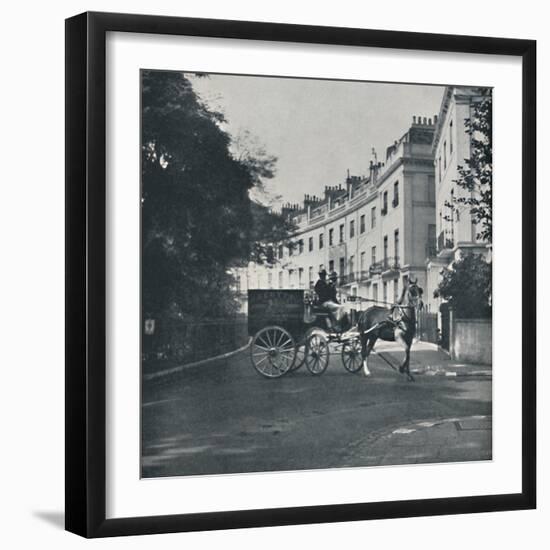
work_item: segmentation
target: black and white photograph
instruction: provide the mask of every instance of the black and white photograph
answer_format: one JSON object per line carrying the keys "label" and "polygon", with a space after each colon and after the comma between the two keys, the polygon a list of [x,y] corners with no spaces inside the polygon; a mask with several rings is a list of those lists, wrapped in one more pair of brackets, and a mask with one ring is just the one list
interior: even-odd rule
{"label": "black and white photograph", "polygon": [[493,89],[471,85],[338,80],[140,69],[141,132],[141,478],[154,478],[487,461],[492,460],[492,353]]}
{"label": "black and white photograph", "polygon": [[4,548],[86,549],[99,538],[103,548],[263,550],[334,549],[348,543],[390,550],[545,549],[548,543],[550,476],[541,475],[550,456],[550,401],[544,397],[550,379],[545,346],[550,219],[543,210],[550,201],[550,166],[540,154],[549,148],[550,36],[542,4],[529,0],[513,11],[475,0],[444,6],[434,0],[363,3],[255,2],[248,0],[57,2],[26,1],[6,4],[2,37],[5,84],[2,88],[4,155],[2,311],[3,361],[2,539]]}

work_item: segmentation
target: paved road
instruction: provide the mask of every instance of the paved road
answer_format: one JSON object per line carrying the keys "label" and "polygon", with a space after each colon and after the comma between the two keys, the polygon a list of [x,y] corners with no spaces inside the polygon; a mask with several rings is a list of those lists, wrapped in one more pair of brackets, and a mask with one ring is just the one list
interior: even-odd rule
{"label": "paved road", "polygon": [[[323,468],[440,461],[489,459],[491,455],[491,379],[487,377],[453,377],[418,375],[415,382],[409,382],[393,371],[378,357],[372,356],[369,363],[372,373],[370,378],[344,371],[338,356],[333,357],[327,371],[320,377],[311,376],[304,367],[279,379],[265,379],[256,373],[249,360],[248,351],[228,359],[188,369],[144,383],[142,414],[142,475],[148,477]],[[426,363],[426,353],[413,351],[413,362],[417,367]]]}

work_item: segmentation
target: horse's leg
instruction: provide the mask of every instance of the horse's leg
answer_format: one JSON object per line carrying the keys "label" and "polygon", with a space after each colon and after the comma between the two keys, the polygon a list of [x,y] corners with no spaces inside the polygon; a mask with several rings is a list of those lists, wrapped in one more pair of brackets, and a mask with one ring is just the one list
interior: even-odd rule
{"label": "horse's leg", "polygon": [[361,333],[361,354],[362,358],[363,370],[365,376],[369,376],[370,372],[367,364],[368,350],[367,346],[369,341],[368,335],[362,332]]}
{"label": "horse's leg", "polygon": [[410,351],[412,343],[412,339],[407,337],[399,330],[395,330],[395,340],[404,346],[405,356],[403,362],[399,367],[399,373],[405,373],[409,381],[414,381],[414,377],[410,373]]}
{"label": "horse's leg", "polygon": [[368,367],[368,357],[370,354],[373,348],[376,341],[376,338],[367,338],[366,346],[365,351],[362,355],[363,359],[363,371],[365,376],[369,376],[372,374],[371,373]]}
{"label": "horse's leg", "polygon": [[410,351],[412,343],[411,341],[410,343],[408,343],[405,351],[406,355],[404,368],[404,372],[405,372],[409,381],[414,381],[414,377],[410,374]]}

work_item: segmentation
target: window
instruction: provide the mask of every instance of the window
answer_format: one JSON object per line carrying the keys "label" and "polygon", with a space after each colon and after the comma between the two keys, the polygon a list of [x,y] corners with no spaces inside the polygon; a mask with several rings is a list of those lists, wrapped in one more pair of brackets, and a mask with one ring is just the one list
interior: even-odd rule
{"label": "window", "polygon": [[388,261],[387,260],[388,244],[388,239],[387,235],[385,235],[383,241],[383,254],[384,262]]}
{"label": "window", "polygon": [[378,300],[378,284],[373,284],[373,299],[376,303]]}
{"label": "window", "polygon": [[333,272],[334,270],[334,260],[330,260],[329,263],[329,272]]}
{"label": "window", "polygon": [[365,271],[366,268],[365,263],[365,258],[366,254],[365,252],[361,252],[360,257],[360,270],[361,272]]}
{"label": "window", "polygon": [[289,268],[288,273],[289,287],[292,288],[294,288],[294,270]]}
{"label": "window", "polygon": [[352,254],[349,259],[349,269],[350,281],[352,281],[354,280],[355,258]]}
{"label": "window", "polygon": [[323,268],[324,270],[323,264],[320,264],[319,267],[319,273]]}
{"label": "window", "polygon": [[388,287],[387,281],[384,281],[383,286],[383,302],[387,303],[388,302],[387,289],[387,285]]}
{"label": "window", "polygon": [[441,173],[441,155],[438,160],[438,180],[440,184],[442,180]]}
{"label": "window", "polygon": [[332,228],[330,229],[329,230],[329,246],[332,246],[333,244],[334,229]]}
{"label": "window", "polygon": [[283,245],[279,245],[278,250],[278,255],[279,259],[282,259],[284,254],[284,252]]}
{"label": "window", "polygon": [[372,207],[371,210],[371,228],[375,228],[376,224],[376,207]]}
{"label": "window", "polygon": [[309,252],[313,251],[313,245],[314,247],[313,241],[313,237],[310,237],[309,240],[309,244],[308,248]]}
{"label": "window", "polygon": [[447,141],[444,141],[443,153],[444,155],[444,163],[443,168],[445,172],[447,165]]}
{"label": "window", "polygon": [[399,255],[399,231],[397,228],[394,232],[394,250],[395,262],[398,263]]}
{"label": "window", "polygon": [[394,184],[393,191],[393,199],[392,203],[393,207],[397,207],[399,203],[399,184],[397,180]]}
{"label": "window", "polygon": [[451,239],[454,237],[454,218],[455,220],[454,212],[455,208],[454,206],[455,202],[454,193],[454,189],[451,189],[451,198],[450,202],[452,206],[453,204],[453,208],[451,211],[450,219],[450,223]]}
{"label": "window", "polygon": [[449,138],[450,154],[452,157],[453,149],[453,122],[451,119],[449,127]]}
{"label": "window", "polygon": [[303,268],[299,268],[298,273],[298,282],[299,288],[303,288]]}
{"label": "window", "polygon": [[435,187],[434,176],[429,175],[428,178],[428,202],[434,203],[435,201]]}
{"label": "window", "polygon": [[342,277],[345,275],[345,258],[343,257],[342,256],[339,260],[339,268],[340,266],[339,276]]}
{"label": "window", "polygon": [[435,255],[436,243],[436,225],[434,224],[429,224],[428,227],[428,252],[427,256],[431,256]]}
{"label": "window", "polygon": [[360,218],[360,232],[361,234],[365,232],[365,215],[361,215]]}
{"label": "window", "polygon": [[268,286],[271,290],[273,287],[273,274],[270,270],[268,273]]}
{"label": "window", "polygon": [[381,214],[384,215],[387,213],[388,207],[388,192],[386,191],[384,191],[383,196],[383,205],[382,209]]}
{"label": "window", "polygon": [[394,303],[397,303],[399,299],[399,295],[398,288],[399,281],[396,277],[396,279],[394,279],[394,295],[393,299]]}
{"label": "window", "polygon": [[313,266],[310,266],[308,271],[309,279],[309,284],[310,288],[313,286],[314,282]]}
{"label": "window", "polygon": [[350,229],[350,238],[353,238],[355,234],[355,221],[353,220],[351,220],[349,225]]}
{"label": "window", "polygon": [[339,227],[339,242],[342,243],[344,242],[344,224],[341,224]]}
{"label": "window", "polygon": [[374,265],[376,262],[376,246],[373,246],[371,249],[371,265]]}
{"label": "window", "polygon": [[241,279],[240,275],[237,275],[236,280],[236,288],[237,292],[241,292],[242,288],[241,287]]}
{"label": "window", "polygon": [[278,285],[281,290],[283,287],[283,273],[281,270],[278,275]]}
{"label": "window", "polygon": [[319,249],[322,249],[324,245],[324,235],[325,234],[321,233],[319,235]]}
{"label": "window", "polygon": [[304,250],[304,244],[303,240],[300,240],[299,243],[299,254],[303,254]]}

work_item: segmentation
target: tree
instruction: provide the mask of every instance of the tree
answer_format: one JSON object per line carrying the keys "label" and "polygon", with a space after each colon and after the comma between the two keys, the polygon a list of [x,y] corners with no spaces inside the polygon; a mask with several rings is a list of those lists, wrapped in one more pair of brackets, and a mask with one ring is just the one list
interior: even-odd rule
{"label": "tree", "polygon": [[446,300],[460,318],[484,318],[491,317],[492,307],[492,264],[485,261],[482,255],[468,254],[463,256],[452,264],[451,268],[447,268],[442,271],[442,278],[434,294],[435,297],[441,297]]}
{"label": "tree", "polygon": [[469,210],[473,222],[478,228],[477,238],[492,243],[492,176],[493,172],[492,163],[492,89],[481,89],[482,100],[474,104],[471,118],[465,120],[466,131],[470,138],[471,151],[470,158],[464,160],[464,165],[457,166],[459,176],[455,183],[467,192],[463,195],[455,197],[444,204],[451,210],[451,216],[465,208]]}
{"label": "tree", "polygon": [[258,259],[256,240],[265,239],[260,222],[266,216],[278,227],[284,227],[284,221],[269,213],[268,208],[261,205],[254,205],[249,193],[259,181],[273,176],[275,158],[251,154],[237,159],[231,150],[231,137],[223,128],[224,114],[208,108],[194,92],[190,79],[180,72],[158,71],[142,71],[142,290],[143,310],[146,315],[187,317],[195,319],[202,316],[223,316],[234,312],[236,305],[230,289],[234,281],[228,267],[251,258]]}

